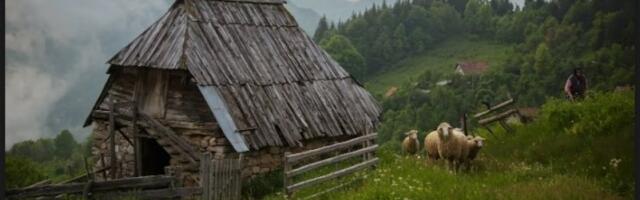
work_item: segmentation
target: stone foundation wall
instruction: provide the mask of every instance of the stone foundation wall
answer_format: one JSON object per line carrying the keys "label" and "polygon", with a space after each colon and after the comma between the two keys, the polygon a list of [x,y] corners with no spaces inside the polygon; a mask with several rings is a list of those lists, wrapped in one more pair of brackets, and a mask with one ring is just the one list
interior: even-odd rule
{"label": "stone foundation wall", "polygon": [[[280,169],[282,165],[284,153],[287,152],[295,153],[320,147],[348,139],[346,136],[342,138],[325,138],[306,141],[304,147],[268,147],[258,150],[253,150],[243,154],[244,158],[242,176],[244,180],[249,180],[259,175],[271,172]],[[223,135],[219,129],[213,128],[204,128],[196,129],[172,126],[172,129],[179,135],[192,144],[195,149],[201,153],[210,152],[214,159],[238,159],[240,154],[236,153],[228,141]],[[110,164],[110,156],[108,136],[108,125],[107,121],[97,120],[94,122],[93,141],[92,153],[94,156],[95,169],[99,169]],[[118,178],[134,176],[135,165],[134,148],[120,133],[116,132],[116,148],[118,167]],[[199,181],[200,173],[196,170],[185,169],[185,163],[181,163],[177,157],[180,156],[175,150],[173,151],[168,147],[163,147],[171,155],[170,165],[166,167],[166,171],[179,178],[180,182],[185,186],[195,186]],[[97,180],[104,180],[105,176],[110,179],[110,170],[103,173],[96,174]],[[130,140],[134,139],[129,128],[123,128],[121,132],[125,133]],[[172,123],[164,121],[169,127]]]}

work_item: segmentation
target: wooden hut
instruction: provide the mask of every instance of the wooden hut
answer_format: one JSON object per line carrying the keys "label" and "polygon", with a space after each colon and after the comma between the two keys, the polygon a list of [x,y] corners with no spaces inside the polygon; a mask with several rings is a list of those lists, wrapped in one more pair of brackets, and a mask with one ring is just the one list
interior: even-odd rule
{"label": "wooden hut", "polygon": [[200,154],[210,152],[215,159],[236,158],[242,154],[244,161],[242,177],[250,177],[279,168],[285,151],[298,152],[370,133],[375,130],[381,110],[375,100],[357,81],[306,35],[283,5],[285,0],[177,0],[162,17],[109,60],[108,79],[85,124],[94,126],[92,155],[96,158],[95,169],[110,168],[102,173],[96,174],[100,180],[143,175],[162,174],[168,171],[179,176],[185,185],[196,184]]}

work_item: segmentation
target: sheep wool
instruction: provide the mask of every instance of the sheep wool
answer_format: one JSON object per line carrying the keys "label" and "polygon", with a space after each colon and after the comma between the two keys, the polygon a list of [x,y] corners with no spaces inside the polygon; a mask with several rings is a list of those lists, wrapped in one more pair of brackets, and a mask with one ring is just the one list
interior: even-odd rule
{"label": "sheep wool", "polygon": [[453,130],[449,127],[451,133],[445,134],[439,134],[439,136],[444,136],[448,135],[448,138],[440,137],[440,142],[438,146],[438,150],[440,157],[448,161],[451,169],[456,170],[459,165],[463,155],[463,150],[467,143],[467,139],[465,135],[461,131]]}
{"label": "sheep wool", "polygon": [[437,131],[433,131],[428,134],[427,135],[424,140],[424,147],[426,151],[426,155],[428,159],[437,160],[440,158],[438,150],[438,145],[440,142],[439,136]]}
{"label": "sheep wool", "polygon": [[403,150],[404,152],[412,155],[418,152],[419,148],[419,142],[417,136],[418,131],[416,130],[412,130],[408,132],[402,143]]}

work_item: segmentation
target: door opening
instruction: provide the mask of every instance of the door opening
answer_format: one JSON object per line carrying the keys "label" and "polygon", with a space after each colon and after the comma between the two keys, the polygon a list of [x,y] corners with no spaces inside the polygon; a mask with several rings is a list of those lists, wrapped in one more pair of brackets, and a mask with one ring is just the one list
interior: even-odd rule
{"label": "door opening", "polygon": [[170,156],[164,149],[155,139],[145,138],[140,138],[141,150],[142,150],[141,155],[141,176],[152,175],[160,175],[165,173],[164,168],[170,164]]}

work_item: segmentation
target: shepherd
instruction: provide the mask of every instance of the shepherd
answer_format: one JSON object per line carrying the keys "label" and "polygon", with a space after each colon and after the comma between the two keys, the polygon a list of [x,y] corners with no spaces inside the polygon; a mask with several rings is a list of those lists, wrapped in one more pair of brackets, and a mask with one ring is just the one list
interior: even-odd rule
{"label": "shepherd", "polygon": [[581,68],[575,68],[565,83],[564,90],[567,97],[570,101],[575,101],[575,100],[584,98],[587,88],[587,83],[586,78],[583,73]]}

